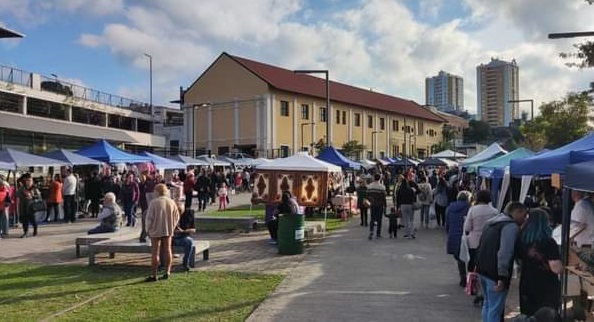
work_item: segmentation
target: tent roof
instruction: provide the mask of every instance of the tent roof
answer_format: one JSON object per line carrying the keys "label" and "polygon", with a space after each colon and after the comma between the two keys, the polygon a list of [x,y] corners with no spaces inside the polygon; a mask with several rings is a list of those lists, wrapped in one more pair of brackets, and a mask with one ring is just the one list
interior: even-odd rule
{"label": "tent roof", "polygon": [[459,164],[463,166],[467,166],[473,163],[475,163],[489,160],[502,154],[507,154],[507,151],[500,146],[497,142],[494,142],[486,149],[482,151],[470,158],[466,159]]}
{"label": "tent roof", "polygon": [[256,170],[277,170],[300,171],[325,172],[342,172],[341,168],[337,166],[321,160],[316,159],[305,152],[300,152],[290,157],[275,159],[270,162],[256,166]]}
{"label": "tent roof", "polygon": [[255,159],[246,157],[241,158],[237,158],[237,159],[225,156],[218,156],[216,159],[232,164],[236,166],[252,166]]}
{"label": "tent roof", "polygon": [[566,167],[564,186],[571,189],[585,191],[594,192],[594,160],[590,161],[573,164]]}
{"label": "tent roof", "polygon": [[352,169],[357,170],[361,168],[361,164],[357,162],[351,160],[347,158],[332,146],[328,146],[321,151],[316,158],[323,161],[342,167],[344,169]]}
{"label": "tent roof", "polygon": [[[510,172],[512,176],[527,175],[549,175],[553,173],[564,173],[566,166],[572,163],[588,160],[583,157],[588,154],[585,150],[589,150],[594,149],[594,133],[584,137],[559,148],[527,158],[516,160],[512,160],[510,164]],[[576,154],[575,151],[584,151]]]}
{"label": "tent roof", "polygon": [[202,166],[206,166],[210,165],[210,164],[204,161],[181,155],[177,155],[173,156],[170,156],[168,159],[180,162],[186,164],[184,165]]}
{"label": "tent roof", "polygon": [[152,163],[158,168],[167,169],[185,169],[186,165],[182,162],[176,161],[147,152],[142,152],[138,155],[144,156],[150,158]]}
{"label": "tent roof", "polygon": [[0,162],[4,163],[3,167],[13,165],[12,170],[15,167],[19,168],[21,167],[44,166],[55,166],[70,165],[63,161],[58,160],[40,156],[12,149],[6,149],[4,150],[0,150]]}
{"label": "tent roof", "polygon": [[436,158],[465,158],[468,157],[464,154],[450,150],[448,149],[432,155],[429,157]]}
{"label": "tent roof", "polygon": [[368,169],[373,168],[376,164],[375,162],[367,159],[363,159],[359,161],[364,168]]}
{"label": "tent roof", "polygon": [[197,159],[207,163],[208,165],[217,166],[231,166],[231,163],[226,161],[220,160],[215,158],[209,157],[206,155],[202,155],[195,158]]}
{"label": "tent roof", "polygon": [[66,163],[72,166],[85,165],[100,165],[102,162],[75,153],[67,150],[59,149],[42,155],[48,158],[64,161]]}
{"label": "tent roof", "polygon": [[396,158],[392,164],[391,162],[391,165],[400,166],[417,166],[420,162],[417,161],[410,158]]}
{"label": "tent roof", "polygon": [[509,165],[511,160],[516,159],[526,158],[535,155],[535,153],[525,148],[518,148],[518,149],[490,160],[474,163],[467,166],[467,172],[471,173],[476,172],[480,172],[480,169],[485,168],[502,168]]}
{"label": "tent roof", "polygon": [[0,161],[0,169],[5,170],[14,170],[16,167],[14,163],[10,162],[6,162]]}
{"label": "tent roof", "polygon": [[75,153],[97,160],[108,163],[135,163],[150,162],[150,158],[129,153],[121,150],[113,146],[105,140],[100,140],[94,144],[84,148]]}
{"label": "tent roof", "polygon": [[252,161],[252,166],[259,166],[257,165],[268,163],[272,161],[272,160],[264,158],[257,158]]}
{"label": "tent roof", "polygon": [[444,158],[431,158],[433,157],[425,159],[422,163],[419,164],[422,166],[446,166],[450,167],[458,165],[457,164],[457,162]]}

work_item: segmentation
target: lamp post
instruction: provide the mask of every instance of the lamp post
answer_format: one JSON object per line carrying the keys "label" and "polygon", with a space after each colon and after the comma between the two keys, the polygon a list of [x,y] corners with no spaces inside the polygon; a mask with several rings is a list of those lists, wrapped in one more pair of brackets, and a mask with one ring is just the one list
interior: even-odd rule
{"label": "lamp post", "polygon": [[144,52],[144,56],[146,56],[149,60],[149,102],[151,114],[153,113],[153,79],[152,60],[152,55],[145,53]]}
{"label": "lamp post", "polygon": [[519,100],[509,100],[506,102],[511,103],[515,103],[530,102],[531,104],[531,122],[534,118],[534,100],[532,99],[521,99]]}
{"label": "lamp post", "polygon": [[211,103],[203,103],[199,104],[196,104],[192,105],[192,151],[192,158],[196,157],[195,156],[195,110],[200,107],[206,107],[211,106]]}
{"label": "lamp post", "polygon": [[309,122],[307,123],[302,123],[301,126],[301,135],[302,151],[305,151],[304,138],[304,126],[311,125],[315,125],[315,122]]}
{"label": "lamp post", "polygon": [[382,133],[382,131],[374,131],[370,134],[372,134],[372,149],[374,157],[377,158],[376,147],[374,146],[376,146],[375,142],[376,143],[375,135],[379,133]]}
{"label": "lamp post", "polygon": [[331,114],[330,103],[329,74],[329,70],[294,70],[293,73],[304,74],[325,74],[326,96],[326,146],[331,146],[330,131],[330,122]]}

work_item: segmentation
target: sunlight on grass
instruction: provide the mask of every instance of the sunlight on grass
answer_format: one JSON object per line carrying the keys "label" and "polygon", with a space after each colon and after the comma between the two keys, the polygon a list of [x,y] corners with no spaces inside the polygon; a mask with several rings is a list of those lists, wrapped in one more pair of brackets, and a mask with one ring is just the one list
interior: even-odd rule
{"label": "sunlight on grass", "polygon": [[45,266],[14,264],[0,264],[0,321],[38,321],[98,295],[96,299],[76,309],[58,316],[51,321],[180,321],[184,320],[201,321],[243,321],[258,303],[264,300],[283,278],[279,276],[235,273],[227,272],[197,272],[173,274],[169,280],[152,283],[143,283],[146,270],[122,266],[100,266],[96,267],[70,266]]}

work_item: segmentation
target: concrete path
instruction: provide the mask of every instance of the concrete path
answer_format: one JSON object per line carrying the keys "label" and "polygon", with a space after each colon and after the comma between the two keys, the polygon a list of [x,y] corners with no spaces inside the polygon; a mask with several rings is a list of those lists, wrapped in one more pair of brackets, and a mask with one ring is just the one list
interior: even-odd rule
{"label": "concrete path", "polygon": [[325,244],[316,248],[295,268],[270,297],[253,312],[248,321],[446,321],[480,321],[480,309],[473,307],[472,300],[458,284],[457,268],[452,257],[445,254],[445,232],[433,229],[419,231],[416,240],[399,239],[389,239],[386,232],[383,239],[367,241],[367,229],[359,226],[356,218],[350,222],[346,228],[330,236]]}

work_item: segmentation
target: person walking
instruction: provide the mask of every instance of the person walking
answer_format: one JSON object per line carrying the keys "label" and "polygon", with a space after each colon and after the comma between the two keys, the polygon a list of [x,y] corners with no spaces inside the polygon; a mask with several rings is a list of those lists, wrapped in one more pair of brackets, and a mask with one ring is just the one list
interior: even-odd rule
{"label": "person walking", "polygon": [[76,197],[78,182],[71,169],[67,169],[66,175],[63,180],[63,192],[64,206],[63,204],[64,212],[64,221],[67,223],[74,223],[76,219]]}
{"label": "person walking", "polygon": [[[468,213],[464,222],[464,231],[466,235],[469,252],[469,261],[467,267],[468,272],[474,272],[476,269],[476,256],[485,223],[500,213],[495,208],[491,206],[491,192],[487,190],[481,190],[476,194],[475,203],[468,211]],[[478,304],[483,301],[483,296],[478,294],[477,294],[474,300],[474,304]]]}
{"label": "person walking", "polygon": [[437,227],[444,227],[445,223],[445,210],[449,204],[448,189],[448,185],[446,181],[443,177],[440,177],[437,185],[433,192],[434,196]]}
{"label": "person walking", "polygon": [[191,170],[187,173],[183,186],[183,190],[185,198],[185,209],[191,209],[193,197],[195,181],[195,176],[194,172]]}
{"label": "person walking", "polygon": [[201,212],[205,211],[206,206],[209,198],[210,188],[211,186],[210,179],[203,170],[196,180],[194,190],[196,190],[198,194],[198,211]]}
{"label": "person walking", "polygon": [[87,182],[85,186],[85,198],[90,201],[89,210],[91,217],[97,217],[99,213],[100,207],[100,202],[102,194],[101,191],[101,182],[99,179],[97,172],[94,172],[91,177]]}
{"label": "person walking", "polygon": [[22,178],[24,183],[19,189],[17,196],[19,203],[19,212],[20,220],[23,225],[23,234],[21,238],[29,237],[28,232],[30,223],[33,227],[33,236],[37,236],[38,232],[38,228],[35,216],[35,211],[33,205],[36,202],[42,202],[41,192],[34,185],[33,179],[29,173],[25,174]]}
{"label": "person walking", "polygon": [[548,214],[544,210],[536,208],[530,211],[528,219],[523,227],[520,239],[520,248],[518,252],[521,268],[521,272],[519,288],[520,298],[520,310],[522,314],[529,315],[533,315],[542,307],[546,307],[558,309],[561,300],[559,275],[563,270],[563,265],[560,259],[559,247],[552,237],[552,230],[549,224]]}
{"label": "person walking", "polygon": [[374,226],[377,225],[376,232],[376,237],[377,239],[381,238],[381,230],[383,217],[386,209],[386,189],[384,185],[380,183],[381,176],[378,172],[374,176],[374,181],[370,183],[367,189],[367,195],[371,205],[370,210],[371,208],[370,233],[368,239],[373,240]]}
{"label": "person walking", "polygon": [[416,200],[416,195],[408,180],[404,179],[401,183],[396,196],[397,207],[396,212],[400,211],[402,215],[402,221],[404,226],[405,232],[404,238],[409,239],[415,239],[414,216],[413,204]]}
{"label": "person walking", "polygon": [[134,180],[134,174],[130,172],[126,176],[125,182],[122,184],[120,192],[120,198],[122,202],[127,222],[126,221],[126,226],[134,227],[136,222],[136,207],[138,204],[140,192],[138,183]]}
{"label": "person walking", "polygon": [[446,223],[445,228],[447,235],[447,253],[452,255],[456,261],[460,280],[459,285],[462,287],[466,287],[466,263],[460,259],[460,253],[461,239],[463,235],[463,230],[464,222],[470,207],[470,193],[466,191],[460,191],[457,196],[457,200],[449,205],[446,210]]}
{"label": "person walking", "polygon": [[370,202],[367,197],[367,188],[365,180],[360,179],[358,187],[356,188],[357,204],[357,208],[359,209],[361,222],[360,225],[366,227],[368,226],[368,210],[370,206]]}
{"label": "person walking", "polygon": [[224,183],[220,183],[220,186],[217,193],[219,198],[219,206],[218,210],[221,211],[227,210],[226,209],[228,198],[228,192],[226,184],[223,182]]}
{"label": "person walking", "polygon": [[8,211],[11,203],[10,192],[10,188],[5,182],[2,177],[0,180],[0,238],[8,236],[9,226],[9,218]]}
{"label": "person walking", "polygon": [[519,228],[524,222],[528,213],[526,208],[522,203],[516,202],[509,203],[504,212],[498,215],[487,222],[484,228],[480,241],[476,259],[476,268],[484,295],[484,302],[482,308],[482,318],[483,322],[500,322],[503,317],[506,299],[508,292],[512,273],[516,242],[519,236]]}
{"label": "person walking", "polygon": [[[144,280],[147,282],[153,282],[158,280],[157,274],[158,274],[159,263],[162,262],[165,268],[165,272],[161,279],[168,279],[171,273],[172,259],[172,238],[175,228],[178,224],[180,217],[178,207],[173,200],[167,196],[168,192],[166,185],[162,184],[158,184],[155,188],[155,192],[156,198],[151,201],[148,208],[146,218],[146,228],[148,236],[151,238],[151,275]],[[159,255],[164,253],[164,257]]]}
{"label": "person walking", "polygon": [[433,203],[433,195],[432,191],[431,184],[427,182],[427,176],[422,176],[420,180],[420,184],[418,184],[419,192],[417,195],[418,201],[421,206],[421,227],[428,229],[429,227],[430,216],[429,216],[431,204]]}
{"label": "person walking", "polygon": [[45,221],[48,222],[50,221],[50,211],[53,210],[54,214],[54,222],[57,222],[59,218],[59,205],[63,203],[63,199],[62,192],[63,186],[60,179],[60,175],[56,174],[51,182],[50,181],[47,201],[46,216]]}

